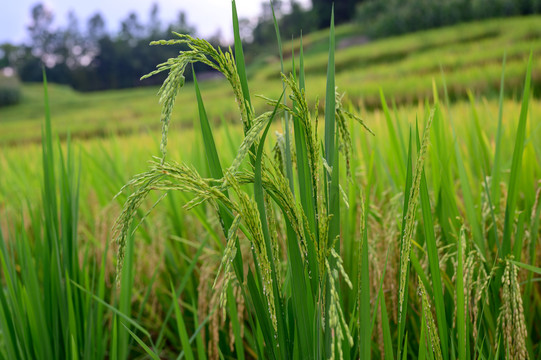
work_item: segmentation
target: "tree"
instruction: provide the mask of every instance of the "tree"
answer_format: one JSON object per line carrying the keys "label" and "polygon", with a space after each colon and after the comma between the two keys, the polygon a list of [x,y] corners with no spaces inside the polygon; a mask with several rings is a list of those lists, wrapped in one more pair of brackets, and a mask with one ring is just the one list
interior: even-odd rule
{"label": "tree", "polygon": [[106,36],[107,33],[105,21],[101,13],[97,12],[88,19],[87,24],[87,33],[86,37],[96,44],[98,40]]}
{"label": "tree", "polygon": [[196,29],[192,26],[188,24],[187,19],[186,13],[184,11],[180,11],[177,15],[177,20],[171,24],[169,26],[167,31],[168,35],[170,35],[172,31],[183,34],[194,34]]}
{"label": "tree", "polygon": [[332,5],[334,4],[334,18],[335,24],[340,24],[348,21],[352,19],[355,13],[356,4],[361,2],[363,0],[342,0],[338,1],[332,0],[312,0],[312,5],[317,27],[321,29],[324,28],[329,27],[331,14]]}
{"label": "tree", "polygon": [[18,46],[8,43],[4,43],[0,45],[0,69],[8,67],[14,68],[18,61],[22,55],[22,49]]}
{"label": "tree", "polygon": [[75,67],[75,61],[72,56],[72,51],[79,40],[77,39],[78,35],[78,23],[75,16],[72,12],[68,18],[68,27],[64,30],[57,30],[53,28],[54,13],[44,5],[40,3],[34,6],[31,10],[31,23],[28,27],[31,45],[26,52],[18,68],[20,77],[24,81],[41,81],[41,67],[43,63],[48,69],[49,78],[52,82],[63,83],[71,83],[70,67],[67,65],[70,60]]}
{"label": "tree", "polygon": [[284,39],[289,39],[293,36],[294,37],[298,37],[302,31],[305,35],[315,29],[315,22],[312,15],[311,11],[307,11],[303,9],[301,5],[295,0],[290,0],[290,9],[288,13],[284,15],[280,21],[280,29]]}
{"label": "tree", "polygon": [[[28,29],[29,36],[31,40],[29,46],[21,46],[16,53],[10,47],[0,48],[0,65],[4,67],[12,63],[15,55],[18,73],[23,81],[41,81],[41,71],[42,63],[47,66],[48,79],[52,82],[69,84],[78,90],[86,91],[95,90],[114,89],[161,83],[164,79],[157,77],[141,82],[139,77],[154,70],[155,64],[177,55],[179,47],[160,47],[151,49],[148,45],[150,41],[166,37],[173,37],[170,33],[164,34],[164,27],[159,18],[159,6],[155,3],[151,7],[148,21],[142,22],[136,13],[132,12],[121,22],[120,31],[116,34],[109,34],[106,29],[104,18],[100,13],[96,13],[87,20],[85,30],[81,31],[79,21],[73,11],[68,14],[66,26],[59,28],[53,28],[54,13],[42,4],[35,5],[31,10],[32,21]],[[185,13],[180,12],[175,22],[169,25],[169,30],[191,34],[195,33],[195,28],[189,24]]]}
{"label": "tree", "polygon": [[121,28],[119,36],[120,39],[127,42],[130,46],[134,46],[138,40],[144,37],[144,26],[140,22],[138,18],[137,13],[131,12],[126,19],[121,22]]}
{"label": "tree", "polygon": [[70,68],[74,68],[80,64],[80,59],[86,51],[83,39],[79,26],[79,22],[74,12],[70,11],[67,16],[67,26],[63,31],[59,31],[60,39],[57,49],[54,49],[56,53],[63,57],[58,59],[58,62],[63,62]]}
{"label": "tree", "polygon": [[147,26],[147,30],[149,38],[154,38],[158,37],[161,33],[161,22],[159,18],[159,7],[158,3],[153,3],[151,7],[151,8],[149,16],[149,22]]}
{"label": "tree", "polygon": [[52,28],[54,17],[53,13],[50,9],[46,8],[44,4],[38,3],[31,10],[31,22],[27,29],[30,35],[30,39],[34,54],[44,60],[43,57],[54,52],[53,45],[54,47],[54,32]]}

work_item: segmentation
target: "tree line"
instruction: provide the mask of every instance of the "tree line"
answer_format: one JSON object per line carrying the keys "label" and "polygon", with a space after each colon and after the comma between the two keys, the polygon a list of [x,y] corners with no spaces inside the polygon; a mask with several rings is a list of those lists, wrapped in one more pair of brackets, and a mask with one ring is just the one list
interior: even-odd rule
{"label": "tree line", "polygon": [[[24,82],[41,81],[41,68],[45,66],[51,82],[71,85],[75,89],[84,91],[123,88],[141,85],[139,78],[153,69],[155,65],[178,54],[179,48],[161,47],[150,48],[148,43],[152,40],[170,37],[171,31],[193,34],[196,28],[188,24],[185,13],[181,12],[173,23],[163,25],[159,17],[159,7],[155,3],[151,8],[148,22],[143,22],[135,11],[129,14],[121,23],[117,33],[108,32],[104,16],[100,13],[93,14],[82,27],[74,12],[68,12],[66,26],[58,28],[54,26],[54,13],[42,3],[33,6],[31,10],[31,20],[27,30],[29,41],[21,45],[6,44],[0,45],[0,68],[9,67],[15,69],[20,79]],[[148,79],[145,84],[159,83],[164,79]]]}
{"label": "tree line", "polygon": [[355,21],[362,25],[365,30],[365,35],[372,38],[383,37],[456,24],[462,22],[491,18],[529,15],[541,13],[541,0],[416,0],[365,0],[356,9]]}
{"label": "tree line", "polygon": [[[30,24],[27,28],[28,41],[20,45],[8,43],[0,44],[0,69],[8,67],[15,70],[22,82],[41,82],[41,68],[46,67],[49,81],[69,85],[79,91],[87,91],[124,88],[145,85],[154,85],[162,83],[163,79],[159,76],[140,81],[141,76],[153,70],[157,64],[177,55],[180,47],[149,47],[151,40],[172,38],[171,31],[193,35],[196,35],[196,27],[189,23],[185,12],[179,12],[175,21],[165,24],[160,18],[159,4],[153,4],[147,18],[143,20],[136,12],[129,13],[121,22],[116,33],[109,31],[104,16],[99,12],[94,14],[82,24],[74,12],[69,12],[64,27],[55,26],[55,13],[44,4],[38,2],[30,10]],[[250,58],[270,44],[276,44],[276,39],[269,5],[264,3],[260,17],[254,22],[242,20],[247,57]],[[284,6],[283,1],[273,1],[274,7],[284,34],[288,33],[298,35],[302,27],[307,32],[325,25],[314,20],[312,9],[306,9],[293,0]],[[326,0],[312,0],[316,7],[327,7],[330,15],[331,2]],[[214,46],[221,46],[219,34],[208,39]],[[191,75],[188,71],[188,81]]]}

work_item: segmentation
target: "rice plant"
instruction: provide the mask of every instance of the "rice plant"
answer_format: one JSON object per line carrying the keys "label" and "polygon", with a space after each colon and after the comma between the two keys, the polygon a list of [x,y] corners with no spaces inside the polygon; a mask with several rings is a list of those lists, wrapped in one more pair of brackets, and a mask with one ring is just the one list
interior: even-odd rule
{"label": "rice plant", "polygon": [[28,213],[24,212],[22,221],[8,222],[0,228],[0,258],[2,278],[2,289],[0,293],[0,359],[82,359],[129,358],[134,348],[130,334],[134,332],[150,337],[149,333],[130,317],[133,310],[131,303],[133,279],[131,268],[131,258],[134,248],[128,248],[128,265],[121,275],[121,284],[118,293],[106,286],[110,274],[106,269],[108,246],[102,249],[101,257],[97,257],[88,244],[80,241],[79,212],[79,200],[80,171],[69,137],[64,150],[59,141],[55,149],[55,137],[52,129],[47,82],[44,71],[44,121],[42,129],[42,161],[41,198],[40,206],[33,207],[28,197]]}
{"label": "rice plant", "polygon": [[[188,267],[191,274],[202,252],[219,252],[220,261],[200,266],[198,290],[202,293],[182,295],[184,280],[179,288],[171,287],[173,301],[165,323],[174,314],[183,357],[302,359],[407,358],[535,358],[540,355],[539,288],[534,282],[539,244],[539,189],[535,177],[540,175],[539,150],[527,125],[533,57],[529,59],[512,159],[503,154],[502,133],[504,126],[502,118],[504,71],[502,75],[496,144],[490,144],[477,118],[475,100],[471,95],[472,120],[466,139],[458,136],[458,124],[450,110],[448,95],[442,104],[435,89],[433,106],[426,106],[415,122],[402,122],[394,108],[394,118],[382,93],[381,100],[388,142],[379,143],[371,129],[343,103],[334,80],[334,27],[331,19],[323,125],[319,125],[319,108],[307,105],[303,49],[300,45],[297,70],[293,53],[290,74],[281,74],[284,89],[279,99],[264,98],[270,109],[259,114],[253,106],[245,69],[235,5],[232,1],[235,48],[224,51],[212,47],[207,41],[175,33],[176,39],[156,41],[152,45],[172,46],[184,43],[189,49],[161,64],[149,76],[165,71],[169,74],[159,92],[162,109],[161,156],[154,159],[149,170],[136,176],[121,191],[132,189],[114,228],[118,251],[117,273],[122,271],[139,209],[152,191],[170,195],[178,191],[188,195],[184,208],[205,213],[200,219],[213,242],[205,235]],[[223,73],[233,92],[244,136],[233,160],[224,167],[196,77],[193,81],[205,158],[202,169],[168,159],[168,131],[176,97],[184,83],[184,70],[194,62],[201,62]],[[282,128],[273,147],[265,145],[274,121],[282,118]],[[151,357],[157,358],[159,350],[136,338]],[[465,143],[476,157],[465,161],[463,154]]]}
{"label": "rice plant", "polygon": [[2,228],[0,232],[0,258],[2,266],[3,289],[0,293],[0,328],[1,338],[0,357],[8,359],[67,358],[96,359],[105,357],[108,350],[106,346],[111,335],[102,327],[107,318],[105,305],[93,301],[91,296],[78,290],[82,286],[90,288],[103,303],[106,296],[104,279],[105,262],[85,256],[81,259],[78,238],[78,172],[69,143],[65,159],[61,148],[55,152],[48,101],[47,84],[44,77],[45,120],[42,130],[42,167],[43,173],[41,193],[43,206],[30,214],[31,231],[26,231],[24,223]]}
{"label": "rice plant", "polygon": [[[339,149],[347,156],[352,146],[346,117],[356,119],[337,102],[334,81],[334,30],[331,22],[328,82],[326,100],[324,145],[321,149],[317,125],[317,109],[308,109],[304,87],[303,56],[299,74],[283,75],[284,91],[289,93],[289,101],[267,99],[273,110],[257,115],[251,103],[238,29],[235,6],[233,1],[233,21],[235,33],[235,51],[222,52],[203,40],[176,33],[177,40],[153,42],[154,45],[186,44],[190,49],[158,66],[156,72],[169,71],[168,76],[159,92],[162,105],[162,158],[156,160],[149,171],[135,177],[127,186],[138,189],[130,195],[116,226],[117,242],[119,246],[118,271],[122,268],[127,237],[136,211],[149,192],[177,190],[192,193],[193,197],[185,206],[191,208],[207,202],[217,212],[226,242],[224,253],[213,287],[220,295],[220,307],[225,311],[229,292],[240,292],[247,308],[254,349],[259,357],[284,358],[301,355],[309,358],[336,357],[343,358],[344,352],[349,353],[354,344],[347,318],[342,309],[339,276],[351,285],[340,255],[340,204],[344,194],[340,180]],[[231,85],[238,107],[245,137],[231,166],[222,168],[196,78],[194,79],[205,151],[211,178],[204,178],[189,165],[166,160],[167,133],[175,97],[183,82],[185,67],[196,61],[202,62],[222,73]],[[289,122],[285,123],[286,142],[282,156],[272,156],[265,149],[265,143],[272,121],[279,116],[294,121],[296,153],[292,155]],[[293,157],[298,172],[294,178],[292,169]],[[283,156],[288,162],[277,161]]]}

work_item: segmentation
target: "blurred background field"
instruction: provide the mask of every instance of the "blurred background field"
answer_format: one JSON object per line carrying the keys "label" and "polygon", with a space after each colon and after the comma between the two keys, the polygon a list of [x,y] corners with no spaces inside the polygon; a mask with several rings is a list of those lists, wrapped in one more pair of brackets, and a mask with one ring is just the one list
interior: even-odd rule
{"label": "blurred background field", "polygon": [[[489,20],[373,41],[360,45],[355,43],[363,34],[358,26],[346,25],[337,28],[336,76],[338,89],[357,108],[380,108],[380,90],[397,105],[413,105],[431,98],[434,84],[442,96],[443,77],[446,83],[450,100],[467,100],[467,91],[493,99],[498,95],[502,60],[505,53],[507,57],[505,90],[508,98],[517,98],[519,86],[522,82],[525,61],[531,50],[536,57],[541,53],[541,17],[531,17]],[[83,93],[61,85],[52,85],[50,90],[54,124],[63,138],[69,132],[76,138],[135,133],[159,129],[159,106],[156,87]],[[20,89],[21,102],[17,105],[0,108],[0,144],[13,144],[39,141],[42,115],[42,98],[40,85],[23,84]],[[324,98],[326,62],[325,38],[316,32],[303,38],[306,53],[307,93],[309,99]],[[214,79],[201,82],[205,98],[214,104],[208,110],[211,120],[218,125],[223,117],[228,123],[237,123],[236,106],[231,100],[232,94],[225,80]],[[254,94],[264,94],[269,97],[278,97],[281,87],[279,58],[267,55],[262,62],[254,63],[248,70]],[[178,96],[173,127],[191,127],[197,108],[191,85],[187,84]],[[299,40],[284,46],[286,74],[291,71],[291,50],[298,54]],[[533,72],[534,97],[541,88],[541,64],[535,61]],[[255,98],[255,109],[262,109],[265,101]]]}
{"label": "blurred background field", "polygon": [[[380,108],[380,90],[397,105],[413,105],[431,98],[434,84],[441,94],[444,76],[451,101],[467,99],[467,91],[493,99],[497,97],[503,55],[507,55],[505,96],[517,99],[517,90],[522,82],[525,59],[531,51],[536,59],[541,52],[541,16],[531,16],[479,20],[442,29],[426,30],[398,36],[369,38],[369,25],[355,22],[337,26],[336,76],[338,89],[357,108]],[[144,64],[130,70],[130,85],[146,85],[135,89],[82,92],[73,89],[68,85],[51,85],[51,106],[55,116],[54,121],[61,137],[65,137],[69,131],[74,138],[88,138],[115,134],[122,135],[154,130],[159,128],[158,88],[149,81],[138,81],[139,77],[151,71],[156,64],[179,51],[168,46],[166,51],[146,45],[151,39],[170,38],[169,34],[156,32],[146,38],[137,38],[136,54],[125,53],[125,57],[138,56],[145,58]],[[12,76],[8,82],[0,77],[0,94],[6,94],[3,98],[18,105],[0,107],[0,143],[9,145],[39,141],[42,112],[41,86],[28,83],[21,83]],[[264,94],[269,97],[278,97],[281,88],[279,56],[269,50],[275,48],[275,35],[271,32],[268,48],[261,47],[255,38],[247,46],[247,57],[252,59],[248,66],[248,73],[254,94]],[[327,60],[325,31],[317,31],[303,36],[308,81],[307,94],[313,105],[315,98],[323,99]],[[208,113],[213,123],[221,123],[223,117],[228,123],[237,123],[236,106],[231,100],[232,94],[226,82],[218,75],[199,65],[195,69],[208,79],[201,84],[206,100],[214,102]],[[197,112],[191,84],[187,82],[186,89],[179,93],[173,126],[190,128]],[[299,39],[284,44],[285,74],[291,71],[290,54],[299,52]],[[533,71],[534,96],[538,96],[541,85],[541,66],[535,59]],[[109,80],[121,75],[105,72],[86,75]],[[88,68],[99,72],[99,66],[106,66],[107,62],[98,58],[96,65]],[[254,98],[256,109],[262,109],[265,101]],[[72,71],[74,77],[85,68],[74,67]],[[49,70],[54,75],[59,65]],[[39,68],[39,62],[27,65]],[[260,27],[266,24],[262,15]],[[5,58],[10,53],[4,49]],[[159,49],[158,55],[151,52]],[[24,65],[21,74],[26,74]]]}
{"label": "blurred background field", "polygon": [[[101,210],[114,202],[113,197],[128,180],[130,175],[142,172],[147,168],[149,159],[160,154],[161,132],[155,129],[159,127],[154,118],[141,133],[137,132],[116,136],[112,127],[98,136],[73,140],[81,161],[81,197],[88,203],[97,202],[91,209],[93,213],[87,213],[87,220],[91,223]],[[10,216],[2,216],[4,218],[17,217],[18,208],[30,204],[39,208],[40,186],[41,178],[35,175],[40,173],[41,163],[41,144],[34,142],[11,146],[4,145],[0,157],[0,166],[4,175],[0,180],[0,202],[3,206],[4,215],[8,212]],[[450,116],[454,119],[457,133],[464,135],[461,145],[465,152],[470,152],[469,145],[472,141],[470,133],[474,114],[479,120],[480,125],[486,135],[487,146],[494,146],[499,106],[497,99],[478,97],[475,101],[475,114],[470,102],[466,100],[457,101],[447,110]],[[204,153],[198,128],[193,129],[191,122],[187,128],[173,123],[169,142],[169,151],[171,158],[194,164],[201,164],[205,162]],[[356,145],[356,152],[361,155],[363,150],[376,148],[379,157],[389,153],[384,144],[389,143],[384,114],[380,109],[359,109],[358,113],[375,133],[374,137],[362,137]],[[232,124],[225,127],[218,122],[215,127],[217,144],[226,164],[233,160],[242,138],[242,131],[239,124]],[[530,116],[533,121],[529,125],[527,142],[533,158],[541,159],[541,123],[538,119],[541,114],[541,103],[533,100],[530,105]],[[393,116],[406,134],[408,126],[413,125],[417,116],[426,112],[426,103],[420,102],[416,105],[405,105],[395,108]],[[512,99],[504,101],[502,119],[505,139],[513,139],[515,135],[515,125],[521,104]],[[503,141],[504,153],[512,154],[513,141]],[[35,131],[40,132],[41,122],[38,117]],[[476,171],[477,164],[472,156],[472,171]],[[44,90],[36,85],[35,91],[37,96]],[[55,94],[56,87],[52,86],[51,97]],[[276,132],[282,124],[275,124]],[[149,118],[156,117],[157,109]],[[53,101],[53,119],[56,117]],[[35,141],[41,141],[37,135]],[[57,119],[52,122],[58,124]]]}

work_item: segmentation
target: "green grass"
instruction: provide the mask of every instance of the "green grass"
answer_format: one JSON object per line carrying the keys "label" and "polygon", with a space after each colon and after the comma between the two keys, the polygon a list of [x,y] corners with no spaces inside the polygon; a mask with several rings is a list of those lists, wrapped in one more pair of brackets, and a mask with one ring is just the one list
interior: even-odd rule
{"label": "green grass", "polygon": [[[108,354],[125,358],[129,344],[124,328],[106,332],[102,325],[108,321],[111,315],[105,309],[106,301],[114,302],[111,289],[105,289],[106,271],[106,261],[92,257],[80,248],[78,237],[79,199],[79,175],[69,141],[66,152],[55,150],[52,133],[46,80],[44,78],[45,120],[42,130],[42,164],[43,176],[41,181],[42,207],[29,213],[32,231],[27,231],[23,225],[3,226],[0,235],[0,260],[2,267],[3,288],[0,294],[0,325],[2,337],[1,357],[8,359],[53,358],[90,359],[103,358]],[[140,329],[139,325],[129,319],[130,306],[121,307],[123,317]],[[131,294],[122,290],[121,296],[129,302]],[[128,278],[123,274],[123,280]]]}
{"label": "green grass", "polygon": [[[32,144],[4,148],[0,154],[0,233],[3,289],[0,300],[0,357],[5,358],[34,358],[43,353],[53,358],[273,358],[435,358],[438,359],[541,357],[540,245],[541,103],[531,96],[531,78],[535,84],[536,56],[518,61],[508,54],[504,75],[498,58],[497,84],[508,86],[515,73],[522,78],[520,84],[500,92],[523,93],[519,101],[500,97],[485,99],[472,91],[468,101],[452,102],[453,73],[437,71],[436,83],[425,103],[395,105],[385,92],[375,92],[382,110],[358,109],[335,94],[335,84],[341,88],[340,51],[333,51],[340,28],[326,32],[328,70],[321,86],[307,66],[318,53],[296,48],[297,73],[283,77],[282,96],[279,81],[266,100],[255,97],[262,72],[245,77],[238,35],[233,54],[218,53],[202,40],[178,37],[194,49],[169,63],[170,84],[181,85],[181,73],[190,61],[213,59],[212,64],[224,73],[236,101],[227,100],[237,124],[222,126],[212,120],[221,107],[225,85],[196,82],[181,89],[163,87],[162,131],[81,140],[55,145],[48,115],[42,148]],[[66,116],[78,95],[68,92],[63,99],[50,100],[51,119]],[[177,131],[184,99],[191,98],[194,105],[190,127]],[[100,106],[112,108],[127,92],[92,95]],[[315,106],[314,95],[321,91],[322,114]],[[159,127],[160,108],[155,106],[152,123]],[[290,146],[286,145],[285,113],[289,122]],[[249,104],[267,101],[266,112]],[[46,301],[49,288],[55,289],[55,301]],[[111,252],[110,239],[116,239],[117,258]],[[56,319],[57,327],[50,330],[48,318]]]}

